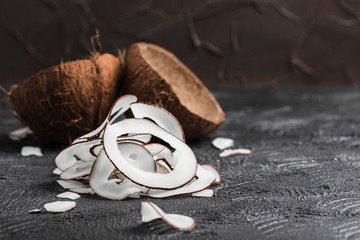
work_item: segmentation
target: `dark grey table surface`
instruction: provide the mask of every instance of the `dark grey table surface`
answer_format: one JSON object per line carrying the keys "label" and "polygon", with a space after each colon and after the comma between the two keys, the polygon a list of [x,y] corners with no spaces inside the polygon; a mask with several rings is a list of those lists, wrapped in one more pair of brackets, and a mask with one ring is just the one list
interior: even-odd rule
{"label": "dark grey table surface", "polygon": [[[166,212],[182,214],[193,217],[198,225],[192,232],[178,232],[159,221],[148,224],[141,224],[139,212],[139,203],[147,199],[131,199],[123,201],[112,201],[96,196],[83,196],[77,200],[76,208],[66,213],[56,214],[49,213],[29,214],[29,210],[42,207],[44,203],[57,200],[56,195],[64,191],[56,182],[57,177],[51,173],[55,167],[54,157],[62,147],[46,145],[30,137],[16,143],[6,138],[9,131],[17,128],[22,125],[11,115],[6,107],[0,110],[0,239],[217,239],[360,239],[360,94],[359,89],[267,89],[265,90],[213,90],[214,94],[228,115],[226,121],[214,135],[198,141],[189,143],[201,164],[210,163],[218,169],[222,177],[222,183],[213,187],[216,193],[214,198],[197,198],[189,196],[177,197],[162,200],[150,199]],[[254,152],[249,156],[240,155],[224,158],[218,157],[219,151],[211,146],[211,140],[219,136],[234,138],[236,147],[249,148]],[[40,146],[44,153],[43,157],[21,157],[20,148],[25,145]]]}

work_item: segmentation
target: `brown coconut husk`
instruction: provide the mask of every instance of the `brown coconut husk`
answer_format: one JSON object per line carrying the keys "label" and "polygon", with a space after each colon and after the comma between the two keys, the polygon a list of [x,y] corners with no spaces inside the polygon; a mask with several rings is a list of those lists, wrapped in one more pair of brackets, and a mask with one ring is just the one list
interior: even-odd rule
{"label": "brown coconut husk", "polygon": [[225,115],[222,109],[216,100],[210,92],[195,74],[190,71],[182,62],[171,53],[160,47],[152,44],[140,42],[132,45],[127,52],[124,78],[122,88],[122,92],[136,95],[140,101],[152,103],[163,107],[172,113],[178,119],[182,126],[187,140],[196,139],[209,134],[215,131],[225,119]]}
{"label": "brown coconut husk", "polygon": [[26,125],[30,127],[36,137],[44,141],[65,144],[69,144],[76,138],[98,127],[104,119],[112,104],[118,98],[120,81],[122,74],[122,67],[119,59],[111,54],[105,54],[101,55],[97,53],[90,59],[79,60],[63,63],[39,72],[25,80],[21,83],[12,87],[8,97],[15,115]]}

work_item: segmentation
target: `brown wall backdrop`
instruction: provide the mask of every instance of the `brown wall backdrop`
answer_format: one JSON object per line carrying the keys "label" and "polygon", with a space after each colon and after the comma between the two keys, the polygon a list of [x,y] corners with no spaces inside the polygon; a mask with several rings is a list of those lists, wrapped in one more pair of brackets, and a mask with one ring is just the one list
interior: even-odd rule
{"label": "brown wall backdrop", "polygon": [[356,0],[200,0],[193,1],[165,0],[130,1],[108,0],[73,0],[69,1],[57,0],[12,0],[0,2],[0,84],[7,88],[44,68],[66,61],[87,56],[91,47],[90,39],[98,29],[103,52],[117,53],[117,49],[127,48],[136,41],[146,41],[160,45],[174,53],[210,87],[223,86],[259,87],[278,86],[342,86],[346,85],[357,86],[360,82],[360,1]]}

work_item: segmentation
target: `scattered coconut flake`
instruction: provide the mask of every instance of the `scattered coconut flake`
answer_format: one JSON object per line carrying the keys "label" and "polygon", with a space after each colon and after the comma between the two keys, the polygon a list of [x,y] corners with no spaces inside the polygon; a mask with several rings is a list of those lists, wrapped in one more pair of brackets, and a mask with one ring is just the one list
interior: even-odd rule
{"label": "scattered coconut flake", "polygon": [[58,168],[56,168],[51,172],[56,175],[59,175],[63,172]]}
{"label": "scattered coconut flake", "polygon": [[221,157],[226,157],[238,154],[244,154],[248,155],[252,153],[252,151],[248,149],[228,149],[226,150],[225,150],[218,155]]}
{"label": "scattered coconut flake", "polygon": [[76,206],[76,202],[72,201],[54,201],[56,202],[46,203],[44,206],[45,209],[49,212],[64,212],[68,211],[72,209]]}
{"label": "scattered coconut flake", "polygon": [[23,146],[21,150],[21,155],[25,157],[26,156],[30,156],[32,155],[41,157],[42,155],[43,157],[42,151],[41,153],[41,148],[40,147],[28,146]]}
{"label": "scattered coconut flake", "polygon": [[217,148],[221,150],[222,150],[226,148],[232,147],[234,144],[234,140],[229,138],[225,138],[219,137],[217,138],[216,138],[212,141],[212,145]]}
{"label": "scattered coconut flake", "polygon": [[140,203],[140,213],[142,217],[142,222],[149,222],[156,219],[161,218],[168,224],[176,229],[180,231],[189,231],[195,228],[196,224],[195,220],[192,218],[187,216],[175,214],[167,214],[161,210],[158,206],[151,202],[147,201]]}
{"label": "scattered coconut flake", "polygon": [[76,193],[72,192],[67,191],[69,192],[65,192],[57,195],[58,198],[68,198],[74,200],[80,198],[80,195]]}
{"label": "scattered coconut flake", "polygon": [[14,141],[20,141],[20,140],[25,138],[28,135],[32,133],[32,132],[29,127],[24,127],[11,131],[8,135],[9,139],[13,140]]}
{"label": "scattered coconut flake", "polygon": [[194,193],[192,193],[192,196],[197,197],[213,197],[214,195],[214,190],[212,189],[207,189]]}
{"label": "scattered coconut flake", "polygon": [[39,213],[43,210],[39,209],[31,209],[33,210],[29,210],[28,213]]}

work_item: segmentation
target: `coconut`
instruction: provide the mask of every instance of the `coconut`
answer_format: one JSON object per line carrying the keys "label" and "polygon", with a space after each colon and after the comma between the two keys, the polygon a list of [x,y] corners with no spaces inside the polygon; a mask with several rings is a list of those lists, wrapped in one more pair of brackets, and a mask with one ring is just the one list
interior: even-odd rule
{"label": "coconut", "polygon": [[183,128],[187,140],[199,138],[215,131],[225,119],[225,114],[216,100],[210,92],[200,80],[178,59],[173,54],[162,48],[152,44],[140,42],[132,45],[127,52],[124,78],[122,86],[122,92],[136,95],[140,101],[151,103],[163,107],[173,114],[179,121]]}
{"label": "coconut", "polygon": [[78,60],[61,64],[39,72],[25,80],[21,83],[12,87],[8,96],[14,112],[25,125],[30,127],[36,137],[44,141],[65,144],[69,144],[76,138],[98,127],[104,119],[112,104],[118,98],[120,80],[122,73],[122,66],[120,60],[116,57],[110,54],[96,54],[90,59]]}

